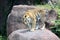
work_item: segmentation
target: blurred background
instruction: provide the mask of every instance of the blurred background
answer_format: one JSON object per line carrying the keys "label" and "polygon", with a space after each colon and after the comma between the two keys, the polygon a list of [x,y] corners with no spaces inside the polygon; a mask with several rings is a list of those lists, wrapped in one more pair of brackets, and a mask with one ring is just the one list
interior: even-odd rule
{"label": "blurred background", "polygon": [[53,5],[55,10],[57,11],[58,15],[58,20],[55,20],[55,22],[56,26],[55,24],[52,28],[51,26],[51,31],[54,32],[60,39],[60,0],[0,0],[0,40],[8,40],[5,38],[7,38],[6,34],[7,36],[6,32],[7,34],[6,27],[6,23],[8,14],[11,12],[13,6],[16,5],[34,5],[38,7],[49,9],[51,9],[51,6],[47,3],[50,1],[51,1]]}

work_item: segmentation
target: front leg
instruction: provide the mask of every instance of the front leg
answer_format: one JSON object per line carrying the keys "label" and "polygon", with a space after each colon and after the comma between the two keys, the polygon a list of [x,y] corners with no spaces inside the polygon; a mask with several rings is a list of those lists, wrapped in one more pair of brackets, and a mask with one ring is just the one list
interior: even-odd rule
{"label": "front leg", "polygon": [[32,27],[30,31],[34,31],[36,26],[36,19],[34,19],[32,23]]}

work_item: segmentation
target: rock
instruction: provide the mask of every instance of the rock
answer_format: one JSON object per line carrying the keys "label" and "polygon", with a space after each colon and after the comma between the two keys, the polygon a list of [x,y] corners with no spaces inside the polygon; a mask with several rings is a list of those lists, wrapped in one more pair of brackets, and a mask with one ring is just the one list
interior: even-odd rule
{"label": "rock", "polygon": [[13,32],[9,35],[8,40],[60,40],[55,34],[50,31],[46,29],[42,30],[37,30],[33,32],[30,32],[26,30],[28,29],[23,29],[21,30],[17,30]]}
{"label": "rock", "polygon": [[7,36],[12,32],[19,29],[25,29],[26,27],[22,22],[21,20],[23,15],[26,10],[37,8],[34,6],[22,5],[15,5],[17,6],[13,6],[11,13],[8,15],[7,24]]}
{"label": "rock", "polygon": [[[13,6],[13,8],[11,12],[8,16],[7,23],[7,36],[12,32],[19,29],[26,29],[27,28],[22,22],[22,16],[24,15],[25,11],[29,10],[30,9],[34,9],[38,8],[34,6],[22,5],[15,5],[17,6]],[[47,9],[48,13],[46,13],[46,20],[44,21],[46,21],[45,25],[46,23],[46,28],[50,29],[50,26],[56,25],[54,24],[55,23],[50,21],[55,20],[56,20],[57,16],[57,14],[55,10],[48,10]],[[50,17],[49,18],[49,16],[50,16]],[[54,17],[53,18],[53,16],[54,16]],[[52,24],[53,24],[54,25],[52,25]]]}

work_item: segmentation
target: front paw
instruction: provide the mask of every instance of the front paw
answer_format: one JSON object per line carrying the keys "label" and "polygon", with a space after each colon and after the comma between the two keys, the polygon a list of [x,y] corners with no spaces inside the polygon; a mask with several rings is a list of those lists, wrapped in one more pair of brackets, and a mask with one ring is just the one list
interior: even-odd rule
{"label": "front paw", "polygon": [[32,32],[36,30],[34,29],[29,30],[32,31]]}

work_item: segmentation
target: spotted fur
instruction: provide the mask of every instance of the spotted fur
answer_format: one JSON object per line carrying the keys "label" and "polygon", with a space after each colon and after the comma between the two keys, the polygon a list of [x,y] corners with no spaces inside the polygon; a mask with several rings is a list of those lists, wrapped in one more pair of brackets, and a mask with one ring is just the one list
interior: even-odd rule
{"label": "spotted fur", "polygon": [[23,17],[23,21],[25,25],[29,28],[30,31],[34,31],[36,29],[43,28],[45,27],[39,27],[44,24],[44,20],[43,22],[45,14],[46,13],[45,10],[40,9],[42,10],[36,9],[32,9],[34,10],[30,10],[26,11]]}

